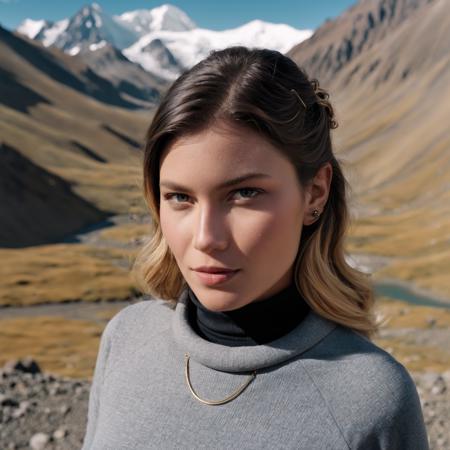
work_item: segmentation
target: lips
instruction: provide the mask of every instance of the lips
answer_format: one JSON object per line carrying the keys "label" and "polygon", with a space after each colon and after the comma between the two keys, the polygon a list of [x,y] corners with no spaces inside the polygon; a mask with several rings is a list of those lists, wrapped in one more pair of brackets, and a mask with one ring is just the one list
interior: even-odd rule
{"label": "lips", "polygon": [[212,286],[226,282],[233,278],[236,274],[240,272],[240,270],[221,269],[218,272],[218,269],[213,269],[209,268],[207,273],[206,269],[200,270],[196,269],[194,270],[197,275],[198,279],[204,284],[208,286]]}
{"label": "lips", "polygon": [[216,267],[212,267],[202,266],[194,269],[192,269],[198,272],[208,273],[215,274],[221,274],[234,272],[238,270],[239,269],[235,269]]}

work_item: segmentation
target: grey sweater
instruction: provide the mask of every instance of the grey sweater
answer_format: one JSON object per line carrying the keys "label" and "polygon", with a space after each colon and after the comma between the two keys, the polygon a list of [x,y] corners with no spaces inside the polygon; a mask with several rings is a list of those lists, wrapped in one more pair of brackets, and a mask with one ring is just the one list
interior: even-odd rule
{"label": "grey sweater", "polygon": [[[153,299],[125,307],[109,321],[102,335],[90,394],[87,429],[82,450],[163,449],[349,449],[424,450],[429,448],[420,402],[414,383],[407,370],[388,353],[357,333],[322,317],[311,310],[298,326],[280,338],[265,345],[231,347],[207,341],[195,333],[188,319],[190,303],[184,290],[174,310],[163,300]],[[238,397],[227,403],[219,405],[207,405],[194,398],[185,379],[185,353],[190,355],[189,371],[191,386],[203,400],[221,400],[233,393],[249,379],[249,374],[256,370],[256,376]]]}

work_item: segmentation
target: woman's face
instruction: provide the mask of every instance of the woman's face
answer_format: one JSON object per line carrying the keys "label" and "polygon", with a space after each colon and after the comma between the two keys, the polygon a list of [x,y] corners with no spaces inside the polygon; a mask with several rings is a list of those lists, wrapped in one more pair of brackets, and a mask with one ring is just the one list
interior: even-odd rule
{"label": "woman's face", "polygon": [[[181,137],[174,141],[162,154],[160,166],[160,217],[162,232],[184,278],[203,305],[212,311],[231,311],[252,302],[264,299],[287,286],[293,279],[293,265],[299,246],[305,211],[305,201],[293,165],[267,141],[251,130],[220,124],[194,135]],[[230,276],[207,274],[194,270],[201,266],[215,266],[236,270]],[[234,181],[245,176],[243,181]]]}

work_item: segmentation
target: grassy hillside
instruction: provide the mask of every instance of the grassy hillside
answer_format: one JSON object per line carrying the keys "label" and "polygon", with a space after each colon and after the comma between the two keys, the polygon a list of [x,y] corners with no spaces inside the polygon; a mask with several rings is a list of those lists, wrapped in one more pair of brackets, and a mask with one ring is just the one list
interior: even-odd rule
{"label": "grassy hillside", "polygon": [[110,248],[104,248],[74,243],[76,244],[58,244],[35,246],[22,249],[0,249],[0,258],[9,263],[1,265],[0,272],[0,305],[19,306],[42,304],[56,302],[83,301],[110,301],[126,299],[133,296],[137,293],[128,270],[135,253],[133,250]]}
{"label": "grassy hillside", "polygon": [[[106,323],[123,307],[111,304],[111,308],[92,314],[91,319],[69,319],[60,315],[45,315],[34,317],[0,318],[0,366],[10,359],[31,355],[36,359],[43,370],[74,378],[91,378],[98,349],[99,338]],[[385,318],[385,322],[374,342],[389,352],[411,371],[423,371],[430,370],[440,372],[450,369],[450,354],[448,346],[450,323],[450,311],[437,311],[432,308],[413,306],[386,298],[379,298],[378,303],[378,312]]]}

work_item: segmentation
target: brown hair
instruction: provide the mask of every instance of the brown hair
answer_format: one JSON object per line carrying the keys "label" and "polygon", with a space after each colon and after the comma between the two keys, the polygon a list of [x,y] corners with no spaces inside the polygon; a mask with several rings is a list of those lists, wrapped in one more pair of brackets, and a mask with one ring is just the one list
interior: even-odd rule
{"label": "brown hair", "polygon": [[294,61],[277,51],[266,49],[252,49],[242,46],[234,46],[218,51],[212,51],[207,57],[185,72],[174,82],[164,96],[147,131],[143,166],[144,194],[152,219],[151,235],[138,254],[132,270],[133,275],[141,290],[153,296],[175,302],[186,285],[173,256],[162,235],[159,219],[159,166],[161,153],[175,138],[202,131],[220,120],[251,128],[267,139],[287,157],[295,167],[301,186],[306,186],[325,163],[331,163],[333,172],[329,196],[322,215],[313,224],[303,227],[299,249],[295,263],[294,277],[298,290],[316,313],[370,338],[378,328],[373,311],[374,298],[372,285],[367,275],[350,266],[345,259],[344,238],[349,222],[349,213],[346,198],[347,183],[339,163],[333,154],[330,130],[338,127],[328,95],[316,79],[310,80]]}

